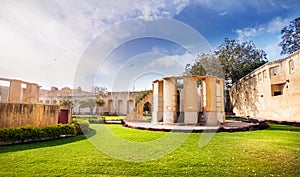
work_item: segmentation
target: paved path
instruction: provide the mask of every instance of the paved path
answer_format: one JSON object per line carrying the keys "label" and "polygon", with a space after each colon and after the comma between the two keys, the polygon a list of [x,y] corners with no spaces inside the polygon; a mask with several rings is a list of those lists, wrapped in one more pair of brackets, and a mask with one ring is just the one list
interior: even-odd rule
{"label": "paved path", "polygon": [[162,131],[191,132],[205,132],[214,131],[212,132],[221,131],[231,132],[236,131],[244,131],[261,129],[266,128],[267,125],[266,125],[262,123],[249,123],[240,121],[228,120],[227,119],[226,123],[218,126],[203,126],[183,125],[181,124],[167,125],[155,123],[145,122],[125,122],[124,126],[131,128],[141,129],[146,130]]}

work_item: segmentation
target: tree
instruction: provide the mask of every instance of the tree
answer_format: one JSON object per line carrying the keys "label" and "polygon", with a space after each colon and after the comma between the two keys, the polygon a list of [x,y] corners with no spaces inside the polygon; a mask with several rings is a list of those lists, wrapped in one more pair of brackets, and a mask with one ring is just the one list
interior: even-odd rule
{"label": "tree", "polygon": [[105,87],[101,87],[95,86],[97,87],[93,87],[92,90],[94,93],[96,98],[98,98],[106,96],[108,93],[107,88]]}
{"label": "tree", "polygon": [[300,17],[299,17],[297,18],[296,18],[290,22],[289,26],[285,26],[281,31],[282,36],[281,37],[282,40],[279,44],[282,48],[281,54],[290,54],[300,49]]}
{"label": "tree", "polygon": [[64,106],[73,106],[73,101],[68,99],[64,99],[59,101],[59,105]]}
{"label": "tree", "polygon": [[229,81],[235,82],[255,69],[260,66],[267,62],[266,53],[262,50],[257,49],[252,41],[248,42],[244,42],[240,43],[240,42],[236,40],[231,40],[226,37],[224,41],[219,47],[219,48],[212,53],[207,53],[199,54],[198,58],[194,64],[186,66],[185,74],[204,75],[211,75],[219,77]]}
{"label": "tree", "polygon": [[101,113],[100,112],[99,108],[105,105],[105,101],[104,100],[100,98],[96,98],[95,101],[98,107],[97,108],[97,113]]}
{"label": "tree", "polygon": [[232,82],[235,82],[255,69],[260,66],[266,63],[267,61],[266,54],[263,50],[257,49],[256,49],[255,45],[252,41],[248,42],[243,42],[241,43],[237,40],[231,40],[227,38],[226,37],[224,41],[215,52],[222,67],[225,77],[226,80],[232,80]]}
{"label": "tree", "polygon": [[194,65],[187,64],[185,70],[185,75],[201,75],[206,76],[204,75],[216,76],[220,78],[224,78],[224,72],[223,72],[221,64],[218,59],[215,53],[213,52],[209,52],[211,53],[202,53],[197,55],[197,58],[195,63],[194,64]]}
{"label": "tree", "polygon": [[88,98],[84,100],[80,100],[79,102],[80,106],[80,108],[88,108],[86,107],[90,108],[90,114],[93,114],[93,110],[96,105],[96,100],[92,98]]}

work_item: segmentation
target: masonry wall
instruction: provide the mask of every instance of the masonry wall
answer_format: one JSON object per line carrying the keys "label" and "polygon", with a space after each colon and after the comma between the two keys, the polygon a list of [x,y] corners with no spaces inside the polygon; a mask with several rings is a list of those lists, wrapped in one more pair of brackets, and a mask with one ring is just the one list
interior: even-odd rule
{"label": "masonry wall", "polygon": [[58,123],[58,114],[59,106],[57,105],[32,104],[24,103],[9,103],[11,102],[1,103],[0,101],[0,128],[14,127],[31,125],[33,126],[42,127],[50,125],[54,125]]}
{"label": "masonry wall", "polygon": [[283,59],[273,61],[266,64],[257,69],[233,85],[231,89],[231,100],[234,108],[233,111],[236,115],[256,117],[257,118],[281,121],[293,121],[300,122],[300,50]]}

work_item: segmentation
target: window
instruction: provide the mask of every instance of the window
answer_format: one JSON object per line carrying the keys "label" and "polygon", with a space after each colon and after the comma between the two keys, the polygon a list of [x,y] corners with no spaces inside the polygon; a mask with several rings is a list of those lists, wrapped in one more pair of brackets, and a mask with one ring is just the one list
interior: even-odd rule
{"label": "window", "polygon": [[263,77],[265,80],[268,76],[267,75],[267,71],[265,69],[263,72]]}
{"label": "window", "polygon": [[258,77],[259,81],[262,81],[262,74],[260,73],[259,72]]}
{"label": "window", "polygon": [[294,64],[294,60],[293,59],[289,61],[289,71],[291,74],[294,70],[295,69]]}
{"label": "window", "polygon": [[275,66],[275,67],[270,68],[270,76],[272,76],[270,77],[275,76],[279,74],[279,66]]}
{"label": "window", "polygon": [[283,89],[285,84],[284,83],[282,84],[275,84],[271,85],[272,96],[278,96],[283,95]]}

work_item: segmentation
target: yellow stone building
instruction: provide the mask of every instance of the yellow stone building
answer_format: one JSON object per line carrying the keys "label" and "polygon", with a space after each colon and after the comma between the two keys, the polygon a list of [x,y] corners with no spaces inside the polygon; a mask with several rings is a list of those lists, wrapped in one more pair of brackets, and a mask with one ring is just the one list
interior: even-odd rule
{"label": "yellow stone building", "polygon": [[283,121],[300,122],[300,49],[298,51],[290,55],[285,58],[266,63],[266,64],[258,68],[232,85],[230,92],[231,101],[233,106],[233,111],[236,115],[243,116],[247,116],[270,120]]}
{"label": "yellow stone building", "polygon": [[225,123],[224,102],[224,80],[213,76],[177,76],[173,77],[167,77],[160,80],[156,80],[152,82],[153,88],[153,99],[152,122],[157,123],[161,122],[165,124],[172,124],[176,123],[193,124],[218,125],[221,123]]}

